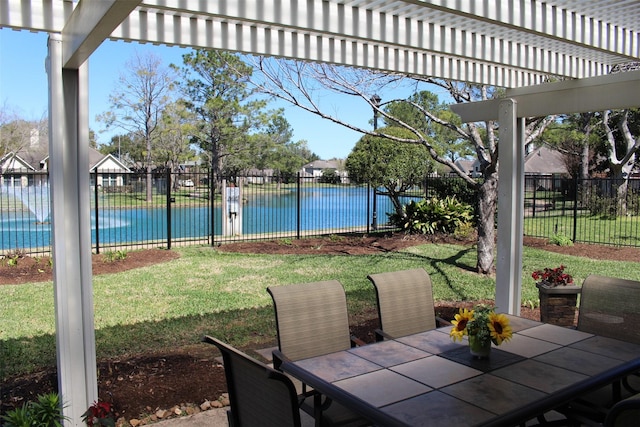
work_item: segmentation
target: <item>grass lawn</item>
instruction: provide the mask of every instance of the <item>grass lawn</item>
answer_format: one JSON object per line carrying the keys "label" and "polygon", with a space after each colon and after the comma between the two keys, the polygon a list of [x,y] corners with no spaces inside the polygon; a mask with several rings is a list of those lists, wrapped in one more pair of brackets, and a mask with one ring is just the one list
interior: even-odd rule
{"label": "grass lawn", "polygon": [[[434,298],[439,301],[462,301],[494,298],[495,279],[474,273],[476,258],[475,248],[443,244],[423,244],[403,251],[372,255],[347,256],[329,255],[251,255],[219,252],[207,247],[178,248],[181,258],[165,263],[119,273],[94,277],[94,296],[97,358],[106,358],[167,349],[199,343],[202,334],[211,334],[240,347],[275,342],[275,323],[271,300],[265,287],[335,278],[345,286],[350,313],[361,313],[375,308],[375,294],[372,286],[366,278],[367,274],[411,268],[422,267],[431,275],[434,286]],[[55,364],[55,320],[52,282],[0,286],[0,378]],[[601,261],[560,254],[524,247],[522,303],[532,305],[537,304],[537,289],[530,275],[533,270],[564,264],[579,284],[591,273],[640,280],[640,268],[633,262]]]}

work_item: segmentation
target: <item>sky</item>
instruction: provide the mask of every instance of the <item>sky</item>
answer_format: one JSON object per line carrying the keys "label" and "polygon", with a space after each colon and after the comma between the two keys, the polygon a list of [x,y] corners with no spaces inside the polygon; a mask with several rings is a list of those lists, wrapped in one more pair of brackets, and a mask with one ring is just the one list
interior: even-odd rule
{"label": "sky", "polygon": [[[0,107],[9,107],[28,120],[36,120],[47,115],[48,92],[45,65],[47,53],[47,35],[43,33],[20,32],[7,29],[0,29]],[[124,68],[125,63],[133,57],[136,52],[143,53],[149,51],[162,58],[163,64],[167,66],[171,63],[182,65],[182,55],[189,50],[182,48],[110,41],[107,40],[93,53],[89,61],[89,127],[96,132],[98,143],[108,143],[115,131],[104,132],[104,124],[96,121],[96,116],[109,110],[109,95],[115,90],[117,81]],[[293,141],[306,140],[309,148],[323,159],[346,157],[360,137],[358,133],[315,116],[312,114],[282,102],[278,103],[271,102],[269,108],[285,107],[285,115],[294,132]],[[372,109],[362,102],[347,106],[342,99],[340,109],[349,112],[350,121],[367,128],[372,117]]]}
{"label": "sky", "polygon": [[[48,91],[45,67],[45,59],[47,55],[47,34],[6,29],[0,29],[0,108],[10,108],[26,120],[36,120],[47,116]],[[109,110],[109,96],[115,89],[118,78],[123,71],[125,63],[133,57],[136,52],[142,54],[149,51],[163,59],[163,65],[182,64],[182,55],[190,50],[178,47],[158,46],[149,44],[129,43],[107,40],[93,53],[89,60],[89,128],[96,132],[98,143],[108,143],[112,135],[122,132],[118,130],[105,131],[102,123],[96,121],[96,116]],[[346,158],[355,144],[361,138],[361,134],[316,116],[301,109],[282,101],[269,103],[268,108],[284,108],[286,117],[293,130],[293,141],[306,140],[310,150],[326,160],[333,158]],[[332,95],[328,94],[322,101],[330,107],[330,112],[339,114],[351,123],[366,129],[372,126],[372,110],[364,101],[353,99],[331,99]]]}

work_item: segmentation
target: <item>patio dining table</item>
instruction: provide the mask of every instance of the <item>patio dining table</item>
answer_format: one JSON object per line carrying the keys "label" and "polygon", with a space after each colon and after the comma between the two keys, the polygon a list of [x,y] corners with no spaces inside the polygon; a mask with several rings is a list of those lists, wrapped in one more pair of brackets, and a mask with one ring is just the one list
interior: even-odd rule
{"label": "patio dining table", "polygon": [[466,342],[453,342],[449,336],[449,328],[442,328],[298,361],[287,360],[286,355],[278,354],[284,360],[281,369],[334,400],[358,412],[374,424],[384,426],[513,426],[572,401],[577,397],[604,385],[612,383],[632,372],[640,370],[640,345],[598,336],[573,329],[546,324],[514,316],[508,316],[514,333],[511,340],[493,347],[489,358],[480,360],[471,356]]}

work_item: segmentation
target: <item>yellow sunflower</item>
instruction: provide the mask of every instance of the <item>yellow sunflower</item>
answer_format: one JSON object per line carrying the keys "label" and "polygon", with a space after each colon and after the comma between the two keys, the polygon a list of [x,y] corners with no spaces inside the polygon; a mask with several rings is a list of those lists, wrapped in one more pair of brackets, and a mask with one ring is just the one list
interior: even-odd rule
{"label": "yellow sunflower", "polygon": [[455,319],[450,322],[454,325],[450,332],[450,336],[454,341],[459,340],[461,341],[463,336],[468,334],[467,327],[468,323],[472,321],[473,319],[474,310],[469,311],[468,309],[464,308],[459,308],[459,314],[455,314]]}
{"label": "yellow sunflower", "polygon": [[495,344],[500,345],[503,341],[507,341],[511,339],[512,335],[512,330],[508,319],[505,314],[497,314],[493,312],[489,315],[489,320],[488,324],[492,340]]}

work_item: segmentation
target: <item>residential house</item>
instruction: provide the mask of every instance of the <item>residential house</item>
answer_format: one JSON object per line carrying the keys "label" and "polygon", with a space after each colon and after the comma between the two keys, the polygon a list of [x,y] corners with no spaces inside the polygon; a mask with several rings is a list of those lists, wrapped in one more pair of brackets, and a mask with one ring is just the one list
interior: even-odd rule
{"label": "residential house", "polygon": [[[525,171],[525,175],[534,175],[543,178],[550,182],[552,177],[567,176],[568,172],[563,157],[562,153],[545,145],[538,147],[532,144],[528,144],[525,150],[526,151],[524,163]],[[477,158],[471,159],[461,158],[455,161],[456,166],[462,170],[467,175],[475,178],[482,176],[480,169],[480,164]],[[450,170],[449,174],[454,174]]]}
{"label": "residential house", "polygon": [[535,177],[535,179],[530,179],[525,181],[527,185],[526,191],[537,189],[552,190],[558,189],[561,184],[561,178],[569,176],[568,171],[564,161],[562,153],[545,145],[536,148],[533,144],[529,144],[526,148],[526,153],[524,162],[525,176]]}
{"label": "residential house", "polygon": [[316,160],[303,165],[301,172],[301,178],[313,178],[314,181],[318,181],[322,177],[325,170],[334,170],[343,184],[349,183],[349,179],[347,171],[344,168],[344,161],[333,159],[331,160]]}
{"label": "residential house", "polygon": [[[453,163],[467,175],[471,177],[476,178],[482,176],[480,169],[480,163],[477,158],[475,159],[471,159],[459,158]],[[450,174],[454,174],[451,171]]]}
{"label": "residential house", "polygon": [[[32,136],[29,145],[19,150],[6,153],[0,159],[0,186],[24,187],[38,185],[48,182],[49,147],[48,140],[39,136],[36,131]],[[97,186],[120,186],[125,185],[125,178],[130,169],[115,157],[111,155],[105,155],[90,147],[89,156],[90,173],[99,172]],[[91,175],[91,181],[93,186],[93,175]]]}
{"label": "residential house", "polygon": [[274,170],[269,168],[267,169],[262,169],[252,168],[245,171],[246,176],[245,181],[248,184],[263,184],[270,183],[274,182]]}

